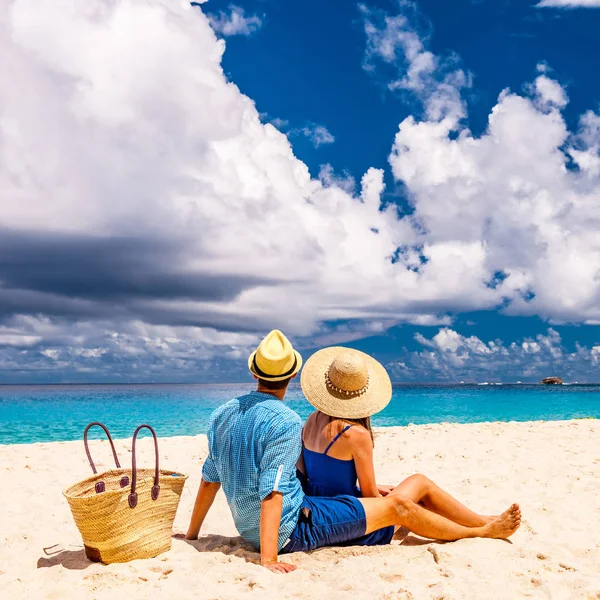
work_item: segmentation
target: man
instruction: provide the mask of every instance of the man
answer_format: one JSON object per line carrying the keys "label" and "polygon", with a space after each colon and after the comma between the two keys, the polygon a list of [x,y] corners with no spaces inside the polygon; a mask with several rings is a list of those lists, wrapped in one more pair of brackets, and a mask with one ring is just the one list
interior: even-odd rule
{"label": "man", "polygon": [[277,560],[277,556],[296,526],[304,495],[299,481],[296,476],[296,463],[300,455],[302,422],[299,416],[282,402],[289,383],[296,376],[302,365],[302,358],[281,331],[275,330],[269,333],[249,359],[248,366],[258,383],[256,391],[231,401],[217,409],[211,417],[208,429],[209,453],[203,468],[201,482],[187,535],[187,539],[196,539],[203,521],[222,484],[238,533],[261,551],[261,564],[272,571],[287,572],[294,570],[295,566]]}
{"label": "man", "polygon": [[[269,333],[249,359],[249,368],[259,383],[256,391],[231,401],[218,408],[211,417],[208,429],[209,454],[203,467],[202,478],[186,538],[195,539],[219,489],[222,485],[237,529],[240,535],[260,551],[262,565],[274,572],[286,573],[295,570],[295,566],[278,560],[278,553],[312,550],[319,547],[360,542],[363,546],[381,543],[376,532],[393,525],[402,525],[421,536],[434,539],[453,540],[469,537],[509,537],[520,525],[520,510],[515,504],[494,521],[482,526],[465,526],[446,517],[442,511],[428,510],[417,503],[418,498],[392,492],[384,497],[361,498],[345,495],[330,497],[305,497],[296,474],[296,465],[302,449],[302,424],[299,416],[282,403],[289,383],[302,367],[302,359],[282,333],[275,330]],[[341,388],[342,383],[329,390],[340,399],[350,400],[362,392],[355,387]],[[391,385],[382,387],[379,393],[391,395]],[[332,373],[323,373],[323,382],[332,387],[328,377]]]}

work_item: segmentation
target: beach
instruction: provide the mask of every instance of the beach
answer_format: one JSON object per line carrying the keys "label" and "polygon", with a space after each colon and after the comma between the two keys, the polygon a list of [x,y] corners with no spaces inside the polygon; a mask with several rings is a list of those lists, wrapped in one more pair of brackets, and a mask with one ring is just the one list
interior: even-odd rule
{"label": "beach", "polygon": [[[257,565],[259,555],[237,536],[224,496],[220,492],[197,541],[188,542],[176,536],[170,551],[156,558],[106,566],[88,561],[62,489],[91,473],[81,441],[0,445],[0,487],[2,495],[2,543],[0,547],[0,596],[4,599],[166,599],[309,598],[448,599],[463,598],[546,598],[559,599],[600,598],[600,422],[590,419],[569,421],[415,425],[376,429],[375,462],[378,482],[395,484],[412,473],[423,473],[470,507],[484,514],[497,514],[514,502],[520,502],[525,522],[510,541],[479,539],[442,543],[423,539],[401,529],[390,546],[369,548],[357,547],[321,549],[310,554],[289,554],[285,560],[299,567],[289,575],[276,575]],[[206,436],[160,438],[161,467],[189,474],[175,522],[174,534],[186,532],[207,448]],[[90,448],[99,467],[110,468],[110,451],[107,442],[93,441]],[[154,464],[150,438],[139,440],[139,465]],[[115,443],[123,464],[130,461],[130,440],[119,440]]]}

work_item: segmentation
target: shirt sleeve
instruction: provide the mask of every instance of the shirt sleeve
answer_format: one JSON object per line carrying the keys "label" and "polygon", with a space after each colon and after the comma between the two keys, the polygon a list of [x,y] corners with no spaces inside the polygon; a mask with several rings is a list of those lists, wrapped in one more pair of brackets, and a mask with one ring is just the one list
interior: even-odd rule
{"label": "shirt sleeve", "polygon": [[260,465],[259,482],[259,494],[261,501],[274,491],[285,493],[287,486],[280,483],[286,484],[291,477],[295,477],[296,469],[296,464],[301,452],[302,446],[301,436],[302,424],[299,418],[298,421],[282,423],[274,427],[270,433]]}
{"label": "shirt sleeve", "polygon": [[209,452],[209,454],[204,463],[202,471],[202,477],[204,481],[215,483],[220,483],[220,479],[214,461],[212,457]]}
{"label": "shirt sleeve", "polygon": [[214,432],[214,412],[209,421],[207,436],[208,440],[208,455],[202,469],[202,479],[205,481],[215,483],[220,483],[220,479],[212,453]]}

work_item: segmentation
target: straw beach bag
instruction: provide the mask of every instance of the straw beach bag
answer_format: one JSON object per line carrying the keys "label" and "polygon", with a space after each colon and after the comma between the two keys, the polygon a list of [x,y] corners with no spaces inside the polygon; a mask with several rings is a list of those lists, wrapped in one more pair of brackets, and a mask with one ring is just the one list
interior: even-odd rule
{"label": "straw beach bag", "polygon": [[[158,440],[154,431],[149,425],[140,425],[135,431],[132,441],[132,469],[122,469],[111,437],[104,424],[94,422],[88,425],[84,433],[85,450],[94,475],[67,488],[63,493],[69,503],[74,519],[83,539],[86,555],[90,560],[104,563],[125,562],[136,559],[153,557],[170,549],[173,523],[187,475],[171,471],[159,470]],[[89,450],[87,438],[88,430],[95,425],[100,427],[107,433],[117,468],[98,474]],[[154,440],[155,469],[138,469],[136,463],[136,442],[139,431],[145,427],[151,432]]]}

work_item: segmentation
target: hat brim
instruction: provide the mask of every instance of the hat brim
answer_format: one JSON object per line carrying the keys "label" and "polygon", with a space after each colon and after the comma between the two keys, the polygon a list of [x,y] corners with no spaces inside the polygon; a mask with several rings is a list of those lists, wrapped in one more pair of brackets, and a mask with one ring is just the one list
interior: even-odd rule
{"label": "hat brim", "polygon": [[268,381],[281,381],[292,377],[297,374],[302,367],[303,362],[300,354],[294,349],[294,353],[296,358],[296,365],[293,372],[286,374],[282,376],[265,376],[264,374],[260,375],[255,371],[254,364],[254,359],[257,351],[252,352],[248,359],[248,367],[252,374],[261,379]]}
{"label": "hat brim", "polygon": [[[343,347],[329,347],[316,352],[307,360],[301,375],[301,387],[309,403],[318,410],[332,417],[357,419],[371,416],[381,411],[390,402],[392,395],[392,387],[390,378],[384,367],[372,357],[359,351]],[[369,372],[369,383],[367,391],[359,396],[352,398],[334,391],[329,388],[326,383],[325,375],[335,357],[341,352],[357,352],[365,359]]]}

